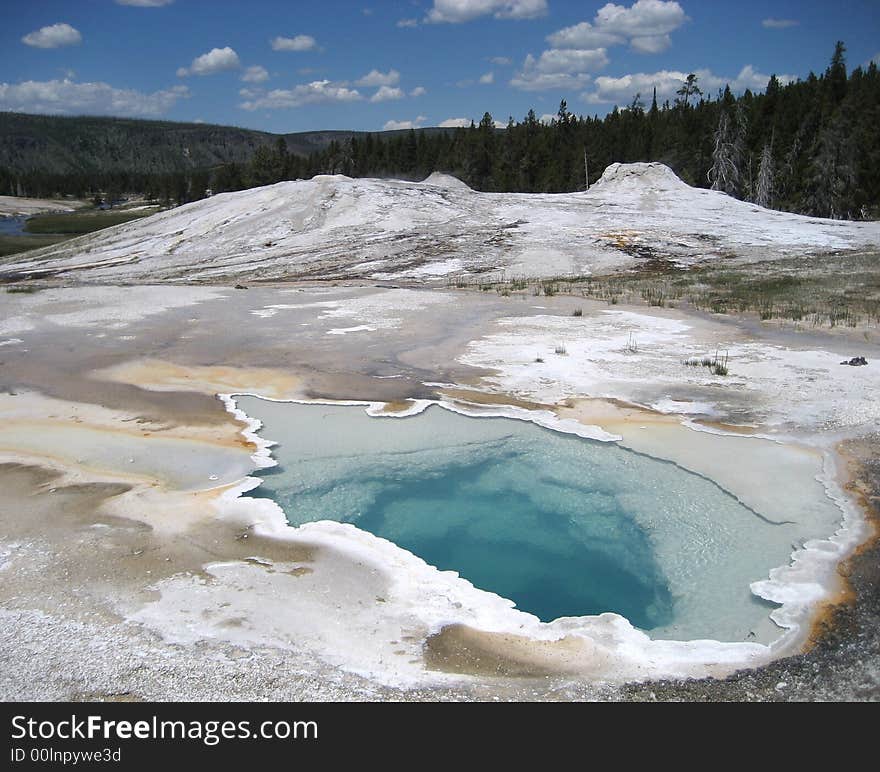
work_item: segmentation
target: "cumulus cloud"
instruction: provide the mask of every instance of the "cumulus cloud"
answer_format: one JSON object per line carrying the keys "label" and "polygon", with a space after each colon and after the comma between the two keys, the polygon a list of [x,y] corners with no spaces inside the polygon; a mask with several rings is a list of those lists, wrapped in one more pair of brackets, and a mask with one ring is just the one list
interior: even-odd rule
{"label": "cumulus cloud", "polygon": [[535,72],[527,75],[520,74],[511,79],[510,86],[525,91],[546,91],[550,90],[565,91],[572,91],[584,88],[589,84],[591,77],[587,74],[551,73],[539,73]]}
{"label": "cumulus cloud", "polygon": [[674,0],[638,0],[630,7],[608,3],[597,11],[592,23],[586,21],[557,31],[546,38],[553,47],[586,49],[619,45],[629,43],[633,50],[642,53],[660,53],[671,45],[670,33],[682,26],[688,19],[681,5]]}
{"label": "cumulus cloud", "polygon": [[387,86],[381,86],[373,95],[370,99],[370,102],[375,103],[402,99],[405,95],[403,91],[399,88]]}
{"label": "cumulus cloud", "polygon": [[535,70],[542,73],[579,72],[590,72],[604,68],[609,62],[604,48],[586,50],[574,49],[552,49],[544,51],[536,62],[527,58],[524,70],[532,69],[532,61]]}
{"label": "cumulus cloud", "polygon": [[258,65],[254,65],[246,68],[241,77],[242,82],[255,83],[263,83],[269,79],[269,72],[262,66]]}
{"label": "cumulus cloud", "polygon": [[410,91],[410,97],[419,97],[427,94],[426,88],[422,86],[418,86]]}
{"label": "cumulus cloud", "polygon": [[630,7],[609,3],[598,10],[595,19],[596,26],[605,31],[622,35],[628,38],[666,34],[680,27],[687,19],[683,9],[676,0],[638,0]]}
{"label": "cumulus cloud", "polygon": [[420,115],[413,120],[388,120],[383,126],[383,130],[398,130],[413,129],[421,127],[427,119],[425,115]]}
{"label": "cumulus cloud", "polygon": [[278,36],[270,41],[271,49],[277,51],[289,51],[300,52],[313,50],[317,48],[317,42],[312,36],[301,34],[291,38]]}
{"label": "cumulus cloud", "polygon": [[328,80],[322,80],[296,86],[291,89],[277,89],[266,92],[258,92],[239,105],[242,109],[250,111],[261,109],[282,109],[298,107],[302,105],[339,102],[350,102],[362,100],[363,96],[355,89],[348,88],[345,84],[332,82]]}
{"label": "cumulus cloud", "polygon": [[121,5],[141,7],[159,7],[171,4],[175,0],[115,0],[116,3]]}
{"label": "cumulus cloud", "polygon": [[242,74],[241,79],[246,83],[265,83],[269,78],[269,71],[261,65],[257,64],[254,64],[249,67],[246,67],[244,72]]}
{"label": "cumulus cloud", "polygon": [[401,28],[413,28],[418,26],[418,20],[414,18],[406,18],[396,21],[396,27]]}
{"label": "cumulus cloud", "polygon": [[355,82],[355,86],[366,87],[395,86],[400,82],[400,73],[394,69],[390,69],[387,73],[382,73],[375,68]]}
{"label": "cumulus cloud", "polygon": [[434,0],[433,6],[428,12],[425,21],[432,23],[460,23],[470,21],[483,16],[490,15],[499,19],[529,19],[546,15],[548,8],[546,0]]}
{"label": "cumulus cloud", "polygon": [[547,36],[547,41],[553,46],[559,48],[587,49],[612,46],[620,44],[625,41],[617,35],[602,31],[586,21],[573,26],[561,29]]}
{"label": "cumulus cloud", "polygon": [[[680,71],[663,70],[653,73],[635,73],[616,77],[598,76],[594,82],[594,90],[580,95],[587,103],[607,103],[628,104],[638,92],[644,98],[649,97],[656,86],[658,101],[675,99],[676,92],[687,78],[688,73]],[[771,75],[758,72],[752,65],[747,65],[742,68],[737,76],[732,78],[718,76],[707,69],[694,70],[698,78],[698,85],[704,93],[714,92],[729,85],[732,91],[740,93],[746,90],[761,91],[766,87]],[[778,80],[783,84],[797,80],[794,75],[777,75]]]}
{"label": "cumulus cloud", "polygon": [[494,72],[490,71],[480,76],[478,82],[483,85],[490,85],[494,83]]}
{"label": "cumulus cloud", "polygon": [[469,127],[473,121],[469,118],[448,118],[440,123],[438,127],[445,128]]}
{"label": "cumulus cloud", "polygon": [[788,19],[767,18],[762,21],[762,25],[764,28],[775,29],[783,29],[798,26],[800,22],[796,20]]}
{"label": "cumulus cloud", "polygon": [[77,45],[82,42],[82,37],[79,31],[67,23],[58,23],[43,27],[22,37],[21,41],[26,45],[39,48],[48,49]]}
{"label": "cumulus cloud", "polygon": [[189,68],[182,67],[177,70],[178,77],[185,77],[191,75],[204,76],[231,70],[238,69],[241,65],[238,54],[229,46],[222,48],[215,48],[207,53],[195,58]]}
{"label": "cumulus cloud", "polygon": [[145,93],[129,89],[119,89],[103,82],[89,82],[81,83],[65,79],[46,81],[27,81],[16,84],[0,83],[0,111],[22,112],[46,114],[75,114],[153,117],[163,115],[179,101],[189,96],[188,87],[181,85],[151,93]]}
{"label": "cumulus cloud", "polygon": [[530,91],[553,90],[578,90],[585,87],[590,80],[590,73],[603,68],[609,63],[605,48],[585,50],[575,49],[552,49],[545,51],[537,59],[530,54],[526,57],[521,71],[510,81],[510,85],[521,90]]}

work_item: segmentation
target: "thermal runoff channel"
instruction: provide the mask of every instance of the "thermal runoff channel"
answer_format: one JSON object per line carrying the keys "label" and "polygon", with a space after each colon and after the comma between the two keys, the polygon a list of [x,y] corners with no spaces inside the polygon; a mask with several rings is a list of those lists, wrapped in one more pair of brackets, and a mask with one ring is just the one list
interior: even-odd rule
{"label": "thermal runoff channel", "polygon": [[238,407],[263,422],[262,437],[280,443],[272,449],[279,466],[260,472],[265,481],[255,493],[278,502],[292,526],[323,520],[345,522],[384,538],[442,570],[453,570],[481,589],[504,597],[543,620],[617,612],[656,638],[770,642],[780,632],[768,618],[773,607],[750,592],[750,582],[766,579],[771,568],[789,563],[793,543],[830,534],[840,511],[826,506],[804,514],[804,522],[776,521],[771,513],[755,512],[710,480],[673,464],[607,443],[586,440],[510,418],[469,418],[434,405],[418,416],[401,419],[369,417],[362,407],[276,403],[242,396]]}

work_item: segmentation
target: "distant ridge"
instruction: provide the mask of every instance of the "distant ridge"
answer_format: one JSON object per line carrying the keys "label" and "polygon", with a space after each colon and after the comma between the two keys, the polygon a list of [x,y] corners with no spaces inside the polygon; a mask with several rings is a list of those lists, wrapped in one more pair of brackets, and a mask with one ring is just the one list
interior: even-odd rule
{"label": "distant ridge", "polygon": [[[19,173],[41,172],[51,174],[126,172],[147,174],[176,172],[185,169],[204,169],[227,163],[247,163],[260,145],[276,145],[280,137],[284,137],[288,152],[302,156],[325,149],[333,140],[342,141],[368,132],[330,130],[277,134],[236,127],[207,124],[108,117],[31,115],[22,113],[0,112],[0,168]],[[392,135],[400,132],[372,132],[376,135]],[[426,129],[430,132],[444,129]]]}

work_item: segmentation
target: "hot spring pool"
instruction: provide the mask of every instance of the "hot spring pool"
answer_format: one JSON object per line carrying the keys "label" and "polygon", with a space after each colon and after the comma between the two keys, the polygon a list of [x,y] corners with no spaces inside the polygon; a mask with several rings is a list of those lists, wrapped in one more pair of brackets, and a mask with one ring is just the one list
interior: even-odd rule
{"label": "hot spring pool", "polygon": [[766,578],[771,568],[787,564],[794,548],[808,539],[825,537],[834,531],[842,513],[829,502],[806,511],[799,522],[779,521],[772,512],[754,512],[712,481],[667,462],[606,443],[585,440],[510,418],[471,418],[435,406],[406,419],[369,417],[363,407],[275,403],[252,397],[238,397],[238,407],[263,422],[262,436],[279,444],[272,450],[278,466],[259,472],[264,481],[252,495],[270,498],[282,507],[291,526],[321,520],[347,522],[395,543],[440,569],[455,571],[479,588],[515,601],[517,607],[544,620],[614,611],[657,638],[769,642],[780,632],[768,618],[774,606],[751,594],[749,583]]}

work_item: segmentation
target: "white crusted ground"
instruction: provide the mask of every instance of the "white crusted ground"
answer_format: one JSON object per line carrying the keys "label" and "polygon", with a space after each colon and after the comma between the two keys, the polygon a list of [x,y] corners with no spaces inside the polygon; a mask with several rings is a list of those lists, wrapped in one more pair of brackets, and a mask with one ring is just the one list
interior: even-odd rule
{"label": "white crusted ground", "polygon": [[0,217],[17,216],[28,216],[40,213],[70,211],[82,205],[82,202],[70,200],[59,200],[27,198],[10,196],[0,196]]}
{"label": "white crusted ground", "polygon": [[477,193],[450,176],[435,174],[420,182],[323,176],[217,196],[73,240],[0,264],[6,271],[58,273],[91,282],[214,281],[295,278],[356,278],[437,282],[454,275],[505,274],[535,277],[606,272],[637,265],[652,255],[685,265],[722,258],[760,259],[880,245],[880,224],[817,219],[764,209],[717,192],[691,188],[660,163],[613,164],[589,192],[564,194],[515,194]]}

